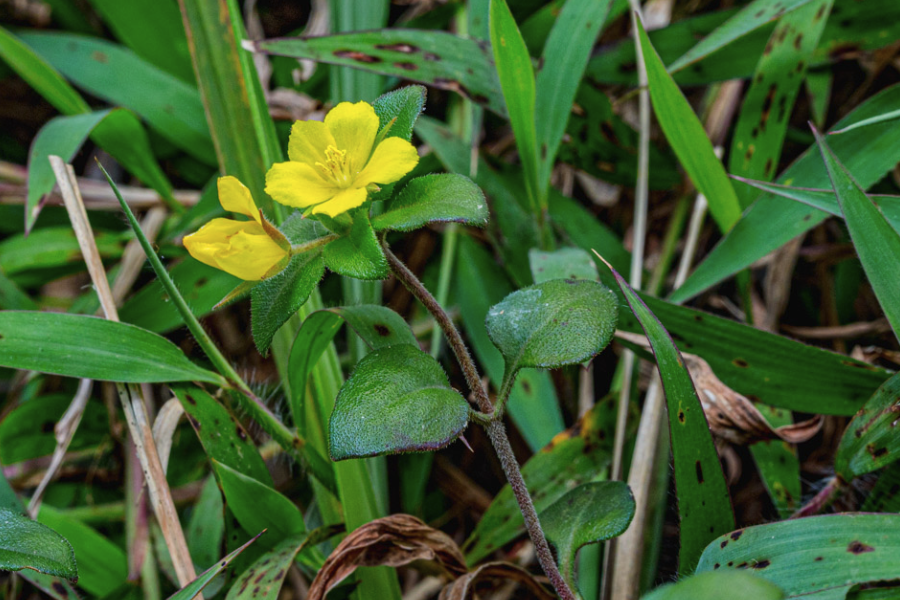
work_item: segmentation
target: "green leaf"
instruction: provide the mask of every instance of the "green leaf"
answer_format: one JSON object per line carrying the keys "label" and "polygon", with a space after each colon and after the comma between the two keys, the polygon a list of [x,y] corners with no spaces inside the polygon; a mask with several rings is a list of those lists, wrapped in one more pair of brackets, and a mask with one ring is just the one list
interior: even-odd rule
{"label": "green leaf", "polygon": [[306,301],[324,275],[324,264],[321,251],[313,250],[292,257],[288,266],[278,274],[265,280],[253,287],[251,292],[252,304],[251,320],[254,343],[262,355],[266,355],[278,329],[294,315]]}
{"label": "green leaf", "polygon": [[656,116],[666,137],[698,191],[708,199],[710,211],[722,232],[728,231],[741,217],[740,204],[723,166],[716,156],[711,143],[702,125],[690,105],[666,70],[659,56],[651,44],[642,23],[638,20],[636,24],[640,46],[647,72],[650,95]]}
{"label": "green leaf", "polygon": [[214,476],[209,474],[192,509],[190,519],[185,530],[185,537],[193,563],[200,568],[208,568],[216,563],[224,539],[225,525],[223,517],[224,511],[224,505],[221,491]]}
{"label": "green leaf", "polygon": [[[229,467],[242,474],[269,486],[274,485],[270,474],[258,450],[246,430],[229,410],[201,388],[188,384],[169,386],[184,408],[188,420],[196,433],[207,457]],[[259,532],[248,532],[254,534]]]}
{"label": "green leaf", "polygon": [[420,85],[410,85],[384,94],[376,99],[372,104],[376,114],[379,118],[379,131],[390,125],[391,126],[384,138],[397,137],[410,141],[412,136],[413,129],[418,118],[424,109],[426,94],[426,88]]}
{"label": "green leaf", "polygon": [[748,569],[782,588],[789,599],[832,588],[871,581],[895,579],[897,562],[900,555],[899,515],[885,514],[842,514],[811,517],[744,528],[722,536],[710,543],[701,557],[697,570],[703,572],[717,570],[721,572]]}
{"label": "green leaf", "polygon": [[42,523],[67,539],[74,551],[74,558],[78,568],[78,586],[96,597],[103,597],[112,592],[125,582],[127,577],[127,558],[124,552],[109,539],[94,529],[74,519],[68,518],[65,513],[50,506],[46,502],[41,505],[37,518]]}
{"label": "green leaf", "polygon": [[458,437],[467,426],[470,410],[468,403],[461,395],[450,387],[446,374],[433,358],[412,345],[401,344],[376,350],[363,358],[341,390],[336,400],[329,427],[329,455],[336,460],[411,451],[437,450],[446,446]]}
{"label": "green leaf", "polygon": [[[833,0],[814,0],[782,17],[771,36],[766,49],[761,57],[751,84],[742,104],[729,155],[729,170],[730,174],[770,181],[776,173],[790,116],[812,54],[817,46],[829,14]],[[737,189],[742,208],[746,208],[755,198],[756,192],[744,187]]]}
{"label": "green leaf", "polygon": [[596,39],[605,21],[613,0],[569,0],[563,6],[546,42],[541,62],[543,66],[537,74],[535,84],[537,92],[534,113],[539,172],[538,184],[542,190],[549,185],[550,175],[582,77]]}
{"label": "green leaf", "polygon": [[742,572],[717,572],[699,574],[685,579],[677,583],[660,586],[641,600],[720,600],[726,589],[730,600],[780,600],[785,597],[783,592],[775,585],[758,576]]}
{"label": "green leaf", "polygon": [[192,600],[200,595],[204,588],[221,573],[225,570],[227,566],[262,535],[261,532],[247,542],[217,562],[211,567],[186,586],[171,596],[166,600]]}
{"label": "green leaf", "polygon": [[875,294],[896,336],[900,336],[900,289],[897,285],[896,268],[897,261],[900,257],[900,235],[892,228],[876,205],[871,201],[832,152],[818,132],[814,130],[815,135],[834,190],[844,216],[852,241]]}
{"label": "green leaf", "polygon": [[[757,442],[749,447],[761,477],[780,516],[784,519],[788,518],[798,509],[801,497],[800,465],[795,446],[777,439]],[[770,407],[759,406],[764,417],[772,428],[793,424],[792,412]]]}
{"label": "green leaf", "polygon": [[833,135],[844,133],[855,129],[898,119],[900,119],[900,110],[894,110],[860,121],[842,129],[830,132]]}
{"label": "green leaf", "polygon": [[69,85],[62,76],[24,43],[6,29],[0,26],[0,57],[21,77],[47,101],[62,113],[70,115],[90,112],[90,108],[78,92]]}
{"label": "green leaf", "polygon": [[[40,228],[27,235],[20,234],[9,237],[0,243],[0,266],[7,275],[20,276],[36,269],[57,267],[75,262],[84,263],[74,231],[70,226]],[[96,231],[95,238],[101,258],[121,258],[124,243],[130,236],[124,234]]]}
{"label": "green leaf", "polygon": [[412,231],[430,223],[443,222],[457,222],[475,226],[484,226],[488,224],[489,212],[484,195],[478,186],[465,176],[454,174],[431,174],[411,180],[389,203],[385,212],[375,217],[372,221],[373,230]]}
{"label": "green leaf", "polygon": [[0,310],[39,310],[38,304],[24,291],[13,281],[7,275],[0,266]]}
{"label": "green leaf", "polygon": [[570,586],[576,586],[576,555],[581,547],[607,540],[620,535],[627,529],[634,515],[635,503],[631,491],[623,481],[600,481],[581,485],[571,490],[539,514],[541,523],[549,542],[554,545],[562,574]]}
{"label": "green leaf", "polygon": [[131,383],[144,383],[178,381],[201,381],[217,384],[225,383],[220,376],[195,365],[173,344],[164,338],[134,326],[93,317],[61,313],[15,311],[0,312],[0,365],[17,369],[27,369],[72,377]]}
{"label": "green leaf", "polygon": [[654,314],[617,272],[612,271],[627,301],[647,336],[656,359],[667,403],[680,522],[679,573],[692,574],[705,545],[718,534],[734,529],[734,518],[728,489],[705,415],[690,375],[673,340]]}
{"label": "green leaf", "polygon": [[506,377],[512,376],[518,369],[527,367],[550,368],[581,363],[598,353],[610,343],[615,331],[617,311],[614,294],[604,285],[591,281],[574,281],[557,279],[534,285],[514,292],[489,310],[485,323],[489,336],[504,357],[507,365]]}
{"label": "green leaf", "polygon": [[215,154],[211,143],[202,104],[196,89],[183,81],[159,69],[120,45],[94,37],[58,32],[30,32],[20,34],[20,39],[74,83],[92,94],[113,104],[129,108],[146,120],[160,135],[182,150],[209,164],[215,164]]}
{"label": "green leaf", "polygon": [[[763,256],[820,223],[828,216],[819,210],[783,201],[769,193],[759,197],[734,228],[707,256],[682,286],[671,295],[671,300],[680,304],[736,272],[747,267]],[[828,145],[863,189],[875,184],[900,161],[900,144],[895,143],[900,135],[900,121],[890,121],[877,128],[856,130],[830,139]],[[778,177],[778,183],[797,187],[816,188],[830,187],[830,181],[817,149],[813,146]],[[900,105],[900,85],[895,85],[872,97],[835,125],[837,129]]]}
{"label": "green leaf", "polygon": [[75,561],[75,552],[67,540],[51,529],[22,515],[16,511],[0,508],[0,569],[16,571],[28,568],[46,574],[61,576],[73,581],[78,580],[78,573]]}
{"label": "green leaf", "polygon": [[248,476],[212,459],[211,464],[219,482],[227,505],[247,533],[255,536],[266,529],[267,535],[262,542],[269,548],[290,537],[306,533],[306,527],[300,510],[286,497],[268,485]]}
{"label": "green leaf", "polygon": [[846,481],[885,466],[900,458],[900,440],[896,435],[896,427],[900,414],[900,375],[894,375],[879,388],[854,417],[844,432],[835,457],[835,472]]}
{"label": "green leaf", "polygon": [[501,115],[505,115],[506,111],[496,74],[492,66],[492,56],[486,44],[441,31],[423,31],[394,28],[308,38],[283,38],[246,43],[253,51],[288,57],[311,59],[317,62],[356,68],[418,82],[438,88],[457,92]]}
{"label": "green leaf", "polygon": [[539,284],[554,279],[585,280],[596,281],[599,277],[595,262],[587,252],[579,248],[561,248],[552,252],[545,252],[534,248],[529,251],[529,260],[534,281]]}
{"label": "green leaf", "polygon": [[387,346],[403,343],[417,345],[416,339],[409,326],[401,316],[388,308],[376,305],[359,305],[318,310],[305,319],[292,345],[288,365],[289,388],[297,391],[291,407],[296,423],[302,422],[303,409],[305,402],[307,382],[312,370],[345,321],[372,351]]}
{"label": "green leaf", "polygon": [[[545,510],[572,488],[592,481],[601,476],[609,465],[611,456],[611,443],[615,426],[615,402],[606,400],[597,403],[570,429],[556,436],[551,443],[531,456],[522,468],[522,474],[538,512]],[[463,547],[468,565],[477,564],[525,532],[524,521],[511,488],[507,483],[495,497]]]}
{"label": "green leaf", "polygon": [[323,253],[325,264],[329,269],[341,275],[358,279],[369,280],[378,280],[387,278],[389,272],[387,261],[364,208],[353,213],[353,223],[348,233],[325,246]]}
{"label": "green leaf", "polygon": [[[486,316],[492,305],[502,300],[512,289],[503,271],[496,262],[493,256],[467,236],[462,236],[459,242],[459,254],[456,264],[455,282],[451,288],[455,291],[455,301],[459,306],[466,333],[478,361],[485,368],[485,373],[495,386],[500,386],[504,375],[504,359],[492,342],[484,326]],[[509,400],[510,416],[532,450],[536,451],[550,442],[555,435],[565,428],[555,389],[548,373],[543,371],[525,370],[516,378]]]}
{"label": "green leaf", "polygon": [[771,21],[778,19],[787,13],[808,4],[811,0],[755,0],[741,11],[697,44],[687,53],[670,65],[669,70],[673,73],[695,62],[739,38]]}
{"label": "green leaf", "polygon": [[535,118],[535,77],[530,55],[508,6],[506,0],[490,0],[490,17],[489,22],[491,45],[497,72],[526,179],[526,187],[532,203],[538,202],[541,195],[538,183],[538,151]]}
{"label": "green leaf", "polygon": [[[234,288],[239,284],[240,280],[225,272],[200,262],[189,256],[173,266],[168,271],[171,279],[182,293],[197,318],[201,318],[212,312],[213,307]],[[158,278],[146,285],[125,302],[120,311],[121,320],[161,334],[184,325],[184,321]]]}

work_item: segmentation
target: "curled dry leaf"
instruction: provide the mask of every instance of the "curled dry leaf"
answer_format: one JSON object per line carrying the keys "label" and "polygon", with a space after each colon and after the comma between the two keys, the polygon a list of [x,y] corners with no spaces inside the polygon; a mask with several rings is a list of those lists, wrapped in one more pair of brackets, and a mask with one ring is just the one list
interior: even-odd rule
{"label": "curled dry leaf", "polygon": [[[749,399],[725,385],[716,375],[708,363],[702,357],[682,352],[683,358],[692,378],[711,430],[717,436],[735,445],[745,445],[764,440],[779,439],[789,443],[799,443],[808,440],[820,430],[823,422],[822,416],[818,415],[805,421],[772,429],[758,408]],[[630,343],[648,347],[644,336],[618,331],[617,336]]]}
{"label": "curled dry leaf", "polygon": [[360,527],[348,535],[329,556],[311,584],[307,600],[322,600],[329,591],[354,572],[358,567],[373,566],[385,566],[398,567],[417,560],[430,560],[438,562],[443,569],[454,578],[466,574],[467,570],[464,557],[455,542],[447,535],[426,525],[418,519],[409,515],[399,514],[375,520]]}
{"label": "curled dry leaf", "polygon": [[493,562],[487,563],[460,577],[443,588],[438,600],[468,600],[473,597],[477,584],[487,579],[498,579],[519,582],[521,586],[529,591],[531,596],[540,600],[552,600],[555,596],[547,591],[537,578],[517,565],[505,562]]}

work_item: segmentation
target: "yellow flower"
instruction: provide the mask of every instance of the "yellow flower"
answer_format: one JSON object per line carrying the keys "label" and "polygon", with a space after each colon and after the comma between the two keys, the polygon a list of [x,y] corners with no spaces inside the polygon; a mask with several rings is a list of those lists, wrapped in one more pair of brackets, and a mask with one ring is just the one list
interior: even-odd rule
{"label": "yellow flower", "polygon": [[238,221],[222,218],[213,219],[193,234],[184,237],[183,244],[194,258],[208,265],[218,268],[244,280],[252,281],[261,280],[283,269],[290,257],[290,245],[282,236],[279,241],[277,230],[264,221],[247,188],[233,176],[218,178],[218,190],[220,203],[226,210],[252,217],[252,221]]}
{"label": "yellow flower", "polygon": [[339,104],[326,115],[324,122],[312,121],[297,121],[292,128],[288,150],[290,161],[273,165],[266,178],[266,192],[275,200],[285,205],[302,208],[312,207],[312,213],[320,213],[334,217],[366,202],[369,191],[377,190],[377,184],[388,184],[398,181],[418,164],[418,155],[412,144],[402,138],[390,137],[376,144],[379,127],[379,119],[371,105],[365,102],[351,103],[344,102]]}

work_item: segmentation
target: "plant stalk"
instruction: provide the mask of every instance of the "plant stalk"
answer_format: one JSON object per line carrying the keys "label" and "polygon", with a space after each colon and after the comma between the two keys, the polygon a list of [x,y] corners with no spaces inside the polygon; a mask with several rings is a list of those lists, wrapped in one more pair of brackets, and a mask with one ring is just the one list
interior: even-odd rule
{"label": "plant stalk", "polygon": [[[534,544],[538,560],[560,598],[564,600],[576,600],[575,596],[560,573],[540,524],[537,513],[518,465],[502,421],[494,418],[493,407],[482,384],[476,367],[458,331],[444,309],[411,271],[390,250],[384,241],[383,246],[390,268],[398,279],[426,308],[433,316],[444,332],[463,370],[468,384],[484,414],[472,419],[485,427],[518,503],[530,538]],[[484,418],[487,414],[491,416],[489,424],[485,425]],[[503,388],[511,388],[510,383]]]}

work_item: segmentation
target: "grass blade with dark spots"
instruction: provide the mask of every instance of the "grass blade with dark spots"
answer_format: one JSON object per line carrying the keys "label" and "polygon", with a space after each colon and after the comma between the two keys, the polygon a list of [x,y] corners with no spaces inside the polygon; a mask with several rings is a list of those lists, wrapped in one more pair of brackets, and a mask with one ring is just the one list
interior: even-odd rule
{"label": "grass blade with dark spots", "polygon": [[728,489],[706,419],[692,380],[675,343],[654,314],[618,273],[611,269],[628,303],[647,336],[656,359],[667,402],[680,521],[680,533],[679,574],[684,575],[693,572],[703,550],[711,539],[736,528]]}

